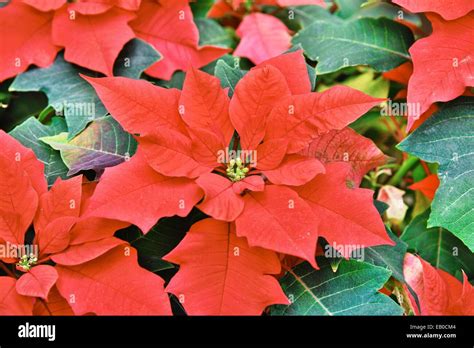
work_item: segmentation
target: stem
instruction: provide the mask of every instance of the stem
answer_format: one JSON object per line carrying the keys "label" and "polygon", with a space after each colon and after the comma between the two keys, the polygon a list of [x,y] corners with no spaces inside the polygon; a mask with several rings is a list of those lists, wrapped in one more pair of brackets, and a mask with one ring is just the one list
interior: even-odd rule
{"label": "stem", "polygon": [[427,176],[431,175],[431,172],[427,164],[426,163],[426,162],[420,160],[420,164],[421,164]]}
{"label": "stem", "polygon": [[49,314],[50,316],[54,316],[53,315],[46,302],[46,301],[41,298],[38,298],[38,299],[42,304],[45,308]]}
{"label": "stem", "polygon": [[390,185],[394,186],[398,185],[406,174],[411,169],[417,164],[419,160],[417,157],[411,156],[410,156],[403,163],[393,177],[389,180],[388,185]]}
{"label": "stem", "polygon": [[393,132],[393,129],[390,123],[384,118],[382,118],[382,121],[385,125],[387,129],[390,133]]}
{"label": "stem", "polygon": [[395,126],[396,130],[396,134],[398,142],[400,142],[406,137],[406,133],[403,130],[400,123],[398,121],[395,116],[391,115],[390,114],[390,118],[392,122]]}

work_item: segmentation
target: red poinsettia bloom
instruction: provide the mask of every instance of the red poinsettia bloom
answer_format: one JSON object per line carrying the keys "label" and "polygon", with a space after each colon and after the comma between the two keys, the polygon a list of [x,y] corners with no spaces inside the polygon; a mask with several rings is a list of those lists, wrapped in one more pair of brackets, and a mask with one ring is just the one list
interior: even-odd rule
{"label": "red poinsettia bloom", "polygon": [[[333,242],[367,246],[392,243],[386,233],[381,219],[372,205],[372,191],[356,188],[350,179],[351,166],[347,163],[330,163],[326,165],[314,157],[304,155],[304,151],[318,137],[330,131],[342,129],[381,101],[349,88],[338,86],[323,93],[312,93],[304,59],[301,52],[293,52],[255,66],[237,85],[231,100],[217,78],[197,70],[188,71],[182,91],[157,87],[146,82],[117,77],[109,78],[86,78],[94,87],[110,113],[130,132],[136,134],[139,145],[138,152],[127,164],[106,170],[85,214],[127,221],[137,225],[146,233],[160,217],[174,215],[186,216],[194,205],[217,220],[234,221],[237,236],[246,238],[250,246],[256,246],[305,259],[315,267],[315,251],[317,238],[321,235]],[[132,199],[141,208],[131,211],[127,207]]]}
{"label": "red poinsettia bloom", "polygon": [[[123,222],[100,218],[83,218],[83,212],[96,185],[87,182],[80,176],[65,180],[58,179],[49,191],[43,172],[43,164],[36,159],[33,152],[5,133],[0,130],[0,143],[3,149],[0,158],[0,244],[6,253],[0,256],[0,267],[8,276],[0,276],[0,315],[80,315],[91,313],[102,315],[128,315],[133,314],[150,315],[171,314],[170,304],[163,287],[164,281],[158,276],[139,267],[136,252],[124,241],[112,236],[116,231],[129,225]],[[34,240],[28,245],[26,235],[30,225],[34,225]]]}

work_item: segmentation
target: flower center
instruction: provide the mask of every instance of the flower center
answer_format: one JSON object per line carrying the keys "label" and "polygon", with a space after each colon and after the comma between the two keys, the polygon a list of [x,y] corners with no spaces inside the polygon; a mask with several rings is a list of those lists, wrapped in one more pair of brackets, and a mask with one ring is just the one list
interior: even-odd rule
{"label": "flower center", "polygon": [[228,164],[226,171],[228,177],[231,181],[236,182],[241,180],[244,179],[249,170],[242,162],[243,161],[239,158],[235,159],[237,160],[232,159]]}
{"label": "flower center", "polygon": [[37,260],[38,261],[37,257],[33,254],[28,255],[22,255],[22,256],[20,260],[17,264],[17,266],[21,267],[23,270],[28,271],[31,269],[32,265],[36,264]]}

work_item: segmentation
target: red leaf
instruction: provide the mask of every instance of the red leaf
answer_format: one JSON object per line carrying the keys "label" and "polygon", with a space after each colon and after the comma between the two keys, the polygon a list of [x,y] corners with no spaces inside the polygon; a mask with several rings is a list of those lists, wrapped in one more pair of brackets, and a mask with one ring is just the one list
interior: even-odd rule
{"label": "red leaf", "polygon": [[321,93],[311,93],[281,98],[279,102],[273,109],[268,118],[268,125],[265,139],[285,138],[289,140],[289,153],[295,153],[300,151],[306,147],[309,143],[319,135],[323,134],[331,130],[340,130],[384,100],[373,98],[361,92],[345,86],[335,86]]}
{"label": "red leaf", "polygon": [[75,314],[80,315],[88,313],[94,313],[98,315],[170,315],[171,311],[168,297],[163,289],[164,281],[158,276],[138,266],[136,251],[129,247],[117,247],[101,257],[92,261],[76,266],[56,266],[59,276],[57,287],[62,296],[67,299],[73,297],[74,301],[69,302]]}
{"label": "red leaf", "polygon": [[397,82],[404,85],[407,85],[411,76],[413,72],[413,65],[411,62],[407,62],[389,71],[383,73],[383,77],[386,79]]}
{"label": "red leaf", "polygon": [[[144,162],[143,155],[137,153],[131,160],[118,166],[106,169],[91,199],[84,217],[101,217],[129,222],[136,225],[145,233],[162,217],[176,215],[187,216],[193,207],[202,197],[202,191],[194,182],[186,178],[173,178],[164,176],[156,172]],[[130,209],[130,202],[134,202],[134,208]]]}
{"label": "red leaf", "polygon": [[96,241],[88,242],[83,244],[75,245],[71,246],[63,252],[53,255],[51,258],[54,262],[60,265],[67,266],[72,266],[77,265],[93,260],[97,258],[116,247],[122,244],[127,244],[126,242],[120,239],[113,237],[109,237]]}
{"label": "red leaf", "polygon": [[322,135],[313,141],[303,150],[299,153],[306,156],[315,157],[324,163],[343,162],[350,163],[352,170],[351,178],[358,186],[364,175],[370,170],[385,163],[387,158],[379,148],[371,140],[360,135],[350,128],[344,128],[341,130],[334,130]]}
{"label": "red leaf", "polygon": [[36,233],[43,237],[42,233],[48,225],[58,218],[69,217],[78,217],[80,212],[82,184],[82,175],[67,180],[63,180],[59,177],[49,191],[41,195],[39,202],[39,208],[41,213],[36,216],[34,223]]}
{"label": "red leaf", "polygon": [[265,131],[266,120],[275,103],[281,99],[290,95],[289,89],[282,74],[278,69],[271,66],[266,66],[261,69],[252,70],[245,75],[236,86],[234,95],[230,103],[230,116],[232,123],[239,134],[241,143],[243,148],[249,150],[255,149],[264,137]]}
{"label": "red leaf", "polygon": [[234,192],[232,182],[228,179],[213,173],[201,175],[195,182],[203,189],[205,196],[204,200],[197,207],[205,213],[219,220],[228,221],[234,221],[241,213],[244,207],[244,199]]}
{"label": "red leaf", "polygon": [[134,14],[118,9],[113,9],[105,13],[92,16],[77,14],[72,17],[71,13],[65,8],[56,11],[53,23],[53,40],[55,44],[65,47],[65,60],[102,73],[109,76],[113,75],[113,68],[114,62],[124,45],[135,36],[133,32],[127,23],[134,18]]}
{"label": "red leaf", "polygon": [[409,186],[408,188],[412,190],[417,190],[424,194],[425,196],[431,200],[434,198],[436,191],[439,186],[440,182],[438,176],[435,174],[431,174],[423,179]]}
{"label": "red leaf", "polygon": [[439,101],[449,101],[463,94],[466,86],[474,86],[474,78],[472,74],[474,70],[474,60],[471,55],[474,50],[474,14],[472,13],[453,21],[446,21],[433,14],[427,15],[433,26],[433,33],[428,37],[417,40],[409,50],[413,59],[414,71],[408,85],[408,95],[407,100],[410,105],[416,106],[416,112],[412,112],[409,116],[415,119],[427,110],[432,103]]}
{"label": "red leaf", "polygon": [[188,132],[192,140],[191,148],[190,149],[193,158],[197,160],[203,166],[211,168],[214,168],[224,163],[225,151],[226,146],[223,141],[223,138],[211,130],[204,128],[197,128],[188,128]]}
{"label": "red leaf", "polygon": [[283,253],[297,256],[306,260],[316,269],[315,255],[317,236],[317,222],[308,204],[298,196],[298,194],[289,188],[282,186],[266,186],[264,192],[249,192],[244,197],[245,207],[242,213],[236,220],[236,229],[237,235],[246,237],[250,246],[257,246]]}
{"label": "red leaf", "polygon": [[193,68],[188,71],[185,79],[180,100],[180,106],[184,107],[182,114],[184,120],[190,128],[201,127],[212,131],[220,138],[224,144],[228,144],[233,136],[234,129],[230,121],[228,110],[229,100],[227,93],[222,88],[219,79],[213,76]]}
{"label": "red leaf", "polygon": [[288,304],[288,300],[274,277],[269,275],[280,273],[280,263],[275,253],[261,248],[250,247],[244,238],[236,237],[231,224],[211,219],[205,219],[195,224],[178,247],[165,257],[166,260],[180,265],[179,271],[172,279],[166,289],[181,299],[184,307],[189,315],[260,315],[267,306],[274,304]]}
{"label": "red leaf", "polygon": [[236,33],[241,39],[241,40],[234,53],[237,56],[249,58],[253,63],[258,64],[268,59],[280,55],[291,47],[291,37],[288,29],[283,22],[273,16],[261,13],[252,13],[244,18],[244,19],[237,29]]}
{"label": "red leaf", "polygon": [[65,249],[69,245],[70,239],[70,232],[72,227],[78,219],[74,217],[69,217],[65,216],[65,217],[58,218],[53,221],[47,225],[45,229],[38,233],[35,240],[38,243],[40,251],[40,256],[47,254],[57,253]]}
{"label": "red leaf", "polygon": [[177,131],[170,129],[166,129],[138,138],[140,148],[146,158],[147,163],[155,170],[164,175],[170,176],[194,178],[205,173],[211,172],[217,164],[216,160],[214,166],[209,167],[201,164],[193,158],[192,144],[192,140],[188,137]]}
{"label": "red leaf", "polygon": [[27,4],[33,7],[38,10],[46,12],[59,9],[62,6],[66,3],[66,0],[23,0],[23,3]]}
{"label": "red leaf", "polygon": [[287,156],[279,167],[273,170],[265,171],[263,173],[273,184],[298,186],[306,184],[318,174],[326,172],[324,166],[318,159],[302,156],[297,154],[293,154]]}
{"label": "red leaf", "polygon": [[[404,276],[407,282],[417,295],[420,307],[420,311],[416,310],[416,313],[422,315],[474,315],[474,302],[473,300],[474,290],[464,273],[464,282],[462,283],[450,274],[440,269],[436,269],[419,257],[414,256],[410,254],[406,254],[404,262]],[[412,306],[417,308],[416,302],[411,297]]]}
{"label": "red leaf", "polygon": [[307,184],[296,189],[299,194],[310,206],[319,223],[319,234],[331,244],[335,243],[344,247],[345,257],[350,256],[350,252],[355,249],[379,245],[395,245],[387,234],[382,219],[373,204],[373,191],[355,187],[347,187],[355,185],[347,181],[351,170],[349,164],[342,163],[331,163],[326,165],[326,173],[317,176]]}
{"label": "red leaf", "polygon": [[103,13],[109,10],[114,6],[116,6],[126,10],[137,11],[139,8],[141,0],[81,0],[80,2],[76,2],[68,4],[68,10],[72,11],[76,11],[84,15],[95,15]]}
{"label": "red leaf", "polygon": [[185,70],[190,66],[199,68],[224,55],[229,49],[213,46],[208,46],[198,47],[199,35],[198,30],[193,20],[193,16],[187,0],[166,0],[159,3],[152,1],[144,1],[138,13],[137,19],[130,23],[136,34],[136,35],[152,45],[163,55],[163,59],[156,63],[146,70],[146,73],[154,77],[167,80],[171,78],[173,73],[177,70]]}
{"label": "red leaf", "polygon": [[142,80],[136,80],[122,77],[100,78],[91,78],[82,75],[94,88],[107,109],[112,115],[123,127],[126,131],[143,135],[152,132],[161,127],[166,127],[179,130],[185,132],[184,124],[178,111],[179,110],[178,103],[180,92],[175,89],[167,89],[155,86],[149,82]]}
{"label": "red leaf", "polygon": [[233,7],[225,0],[218,0],[214,2],[212,6],[209,10],[207,14],[207,17],[212,18],[219,18],[224,16],[233,11]]}
{"label": "red leaf", "polygon": [[46,183],[43,173],[43,167],[41,163],[37,161],[32,151],[26,148],[17,141],[5,133],[4,131],[0,130],[0,143],[2,147],[2,152],[0,155],[0,187],[0,240],[16,244],[23,244],[25,232],[31,223],[38,207],[38,196],[46,190]]}
{"label": "red leaf", "polygon": [[287,151],[288,143],[286,139],[280,138],[282,139],[271,139],[264,142],[258,145],[255,151],[257,155],[254,159],[256,163],[256,167],[261,170],[270,170],[276,168],[282,161]]}
{"label": "red leaf", "polygon": [[255,69],[270,65],[278,69],[283,75],[292,94],[303,94],[311,92],[311,85],[302,49],[295,52],[287,53],[271,58],[259,64]]}
{"label": "red leaf", "polygon": [[38,243],[41,255],[55,253],[63,250],[68,246],[70,237],[69,233],[72,227],[79,217],[81,205],[82,176],[77,176],[68,180],[58,179],[50,190],[42,195],[39,202],[39,213],[35,218],[34,222],[35,232],[35,242]]}
{"label": "red leaf", "polygon": [[39,265],[32,268],[29,272],[24,274],[17,280],[16,285],[16,291],[21,295],[33,297],[40,297],[46,300],[51,289],[57,281],[58,277],[57,271],[54,267],[47,265]]}
{"label": "red leaf", "polygon": [[100,240],[105,238],[112,237],[117,230],[125,228],[131,224],[126,222],[101,218],[84,218],[75,223],[69,234],[70,236],[70,240],[69,244],[71,246]]}
{"label": "red leaf", "polygon": [[11,162],[15,162],[26,172],[30,179],[31,184],[40,197],[47,189],[47,183],[44,177],[44,164],[38,161],[34,153],[31,149],[25,147],[18,141],[6,133],[2,130],[0,130],[0,142],[2,150],[2,155]]}
{"label": "red leaf", "polygon": [[15,288],[16,284],[16,279],[9,277],[0,277],[0,316],[25,315],[32,315],[33,305],[34,299],[29,297],[20,295],[17,293]]}
{"label": "red leaf", "polygon": [[28,174],[23,170],[18,163],[9,159],[2,155],[0,155],[0,183],[0,239],[4,241],[19,245],[23,244],[25,232],[31,223],[35,215],[38,203],[38,196],[36,192],[33,188]]}
{"label": "red leaf", "polygon": [[1,9],[0,14],[0,36],[2,39],[2,48],[0,51],[0,82],[12,77],[27,70],[28,66],[34,64],[40,67],[46,67],[53,63],[55,57],[60,48],[55,46],[51,39],[51,22],[53,18],[53,13],[42,13],[27,5],[16,1]]}
{"label": "red leaf", "polygon": [[233,7],[225,0],[216,0],[213,4],[212,6],[207,13],[207,17],[212,18],[219,18],[224,16],[232,12],[233,11]]}
{"label": "red leaf", "polygon": [[263,191],[265,186],[264,180],[263,180],[261,176],[257,175],[251,175],[233,184],[233,189],[236,194],[240,194],[246,190],[255,191]]}
{"label": "red leaf", "polygon": [[474,9],[474,3],[470,0],[458,0],[454,1],[450,0],[438,0],[434,1],[430,0],[393,0],[393,2],[407,9],[411,12],[417,13],[420,12],[435,12],[441,15],[444,19],[448,20],[452,20],[463,16],[467,14]]}

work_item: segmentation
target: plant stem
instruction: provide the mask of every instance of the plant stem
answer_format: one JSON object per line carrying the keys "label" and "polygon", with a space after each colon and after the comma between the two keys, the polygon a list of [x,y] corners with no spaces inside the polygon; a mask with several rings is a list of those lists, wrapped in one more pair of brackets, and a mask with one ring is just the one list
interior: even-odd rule
{"label": "plant stem", "polygon": [[398,185],[406,174],[411,169],[417,164],[419,160],[417,157],[411,156],[410,155],[403,163],[393,177],[389,180],[388,185],[390,185],[394,186]]}
{"label": "plant stem", "polygon": [[38,298],[39,302],[43,305],[51,317],[52,315],[53,317],[53,315],[45,300],[41,299],[43,298]]}
{"label": "plant stem", "polygon": [[426,175],[427,176],[431,175],[431,171],[430,170],[426,163],[427,162],[421,161],[420,162],[420,163],[423,167],[425,171]]}

